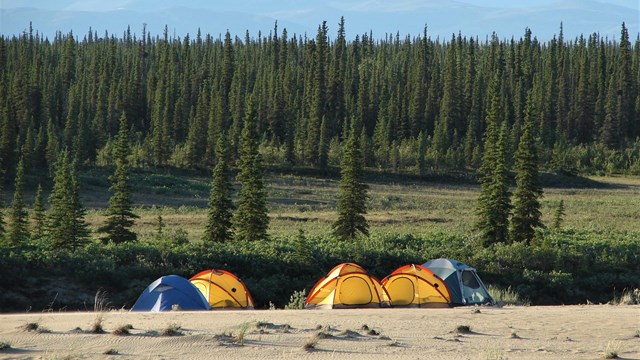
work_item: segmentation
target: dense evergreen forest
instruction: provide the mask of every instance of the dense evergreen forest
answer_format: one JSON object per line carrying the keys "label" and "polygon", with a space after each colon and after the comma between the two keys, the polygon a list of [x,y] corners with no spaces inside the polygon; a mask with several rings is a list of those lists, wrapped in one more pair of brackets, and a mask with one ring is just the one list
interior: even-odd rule
{"label": "dense evergreen forest", "polygon": [[533,130],[542,169],[575,173],[640,173],[640,36],[633,47],[624,23],[618,40],[603,38],[596,33],[565,40],[560,24],[558,36],[542,43],[527,28],[520,39],[501,39],[498,34],[484,40],[455,33],[450,39],[431,39],[426,26],[421,36],[375,38],[371,33],[346,39],[343,18],[332,32],[326,22],[319,25],[316,36],[291,35],[276,25],[269,34],[203,35],[171,37],[166,28],[162,36],[153,36],[143,28],[139,38],[128,29],[121,37],[89,31],[84,35],[59,33],[54,39],[45,39],[32,29],[18,36],[0,36],[0,169],[13,174],[21,157],[26,172],[34,168],[48,168],[51,174],[57,154],[65,148],[80,166],[113,165],[112,151],[123,112],[126,116],[132,145],[132,167],[161,166],[208,168],[215,164],[216,143],[221,133],[228,134],[230,158],[237,158],[243,121],[252,106],[265,163],[323,168],[337,165],[352,122],[360,124],[364,165],[385,171],[421,173],[457,169],[476,169],[480,164],[487,113],[493,95],[498,95],[502,103],[498,121],[508,124],[508,148],[516,151],[523,128],[526,98],[531,97]]}

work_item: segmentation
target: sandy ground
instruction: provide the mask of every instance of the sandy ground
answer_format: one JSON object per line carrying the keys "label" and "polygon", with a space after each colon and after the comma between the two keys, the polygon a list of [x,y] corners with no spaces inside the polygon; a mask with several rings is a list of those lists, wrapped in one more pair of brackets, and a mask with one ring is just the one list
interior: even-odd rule
{"label": "sandy ground", "polygon": [[[585,305],[577,306],[481,308],[474,312],[472,308],[435,309],[280,310],[143,313],[132,313],[119,311],[99,313],[41,313],[0,315],[0,342],[8,342],[11,348],[0,351],[0,358],[19,359],[278,359],[286,358],[341,359],[604,359],[606,352],[615,352],[622,359],[640,359],[640,306]],[[98,316],[102,317],[105,334],[87,333]],[[180,335],[163,337],[162,332],[172,324],[180,326]],[[120,336],[110,333],[123,325],[131,325],[130,334]],[[44,331],[25,331],[25,325],[36,322]],[[471,332],[459,334],[454,331],[460,325],[469,325]],[[315,344],[314,349],[304,350],[303,344]],[[119,355],[104,355],[109,350]],[[317,337],[318,332],[325,333],[323,338]]]}

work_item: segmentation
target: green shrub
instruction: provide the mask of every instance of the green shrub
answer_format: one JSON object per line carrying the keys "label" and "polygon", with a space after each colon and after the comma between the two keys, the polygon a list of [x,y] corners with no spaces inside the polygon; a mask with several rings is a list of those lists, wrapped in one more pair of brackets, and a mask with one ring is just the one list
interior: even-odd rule
{"label": "green shrub", "polygon": [[518,293],[513,290],[511,286],[510,286],[505,289],[503,289],[493,285],[487,285],[488,291],[491,296],[495,301],[497,306],[514,305],[529,305],[530,301],[527,299],[522,299]]}
{"label": "green shrub", "polygon": [[306,295],[306,289],[304,289],[300,291],[294,291],[290,298],[289,302],[286,306],[285,304],[285,309],[304,309],[305,307]]}

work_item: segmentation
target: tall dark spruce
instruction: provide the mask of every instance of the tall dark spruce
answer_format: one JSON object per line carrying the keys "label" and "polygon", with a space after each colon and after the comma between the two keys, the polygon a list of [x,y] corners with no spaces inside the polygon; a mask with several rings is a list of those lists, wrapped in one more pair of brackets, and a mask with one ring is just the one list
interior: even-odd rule
{"label": "tall dark spruce", "polygon": [[9,214],[10,225],[6,240],[7,244],[11,246],[15,246],[20,244],[28,238],[29,234],[27,227],[28,219],[25,202],[24,201],[24,163],[22,157],[18,163],[15,179],[14,197],[10,207]]}
{"label": "tall dark spruce", "polygon": [[81,246],[88,242],[89,232],[88,226],[84,219],[86,212],[80,200],[79,192],[80,188],[77,176],[77,168],[74,160],[72,163],[69,159],[69,153],[65,151],[59,155],[55,165],[55,175],[53,181],[53,188],[49,198],[50,207],[47,214],[47,227],[46,236],[51,246],[55,248],[62,248],[73,249]]}
{"label": "tall dark spruce", "polygon": [[333,223],[333,234],[338,238],[344,240],[354,239],[359,233],[365,236],[369,236],[369,225],[364,215],[367,213],[368,186],[363,179],[363,163],[361,150],[359,149],[358,128],[354,125],[351,129],[349,137],[345,145],[344,151],[341,163],[341,176],[337,204],[338,219]]}
{"label": "tall dark spruce", "polygon": [[120,119],[120,126],[113,153],[115,165],[114,175],[110,176],[111,186],[109,190],[113,193],[109,200],[109,206],[106,212],[108,217],[104,226],[99,229],[99,231],[108,234],[100,239],[105,243],[110,241],[117,244],[136,240],[138,235],[130,229],[134,224],[134,219],[140,217],[134,213],[133,214],[129,174],[129,162],[130,148],[127,128],[127,116],[123,113]]}
{"label": "tall dark spruce", "polygon": [[533,105],[530,93],[527,99],[523,133],[520,139],[519,145],[515,155],[516,189],[514,193],[514,201],[513,214],[511,221],[510,236],[513,241],[522,241],[528,244],[533,240],[536,228],[540,228],[545,227],[541,219],[540,200],[543,196],[543,190],[539,180],[538,160],[537,151],[534,135],[534,118],[538,112]]}
{"label": "tall dark spruce", "polygon": [[208,206],[207,221],[203,237],[203,240],[207,242],[225,242],[231,239],[232,235],[232,219],[234,207],[231,197],[232,188],[232,184],[230,180],[230,171],[228,163],[228,145],[225,133],[221,133],[216,144],[216,164],[213,170]]}
{"label": "tall dark spruce", "polygon": [[240,142],[238,168],[239,172],[236,178],[240,185],[237,201],[237,209],[232,220],[235,231],[234,239],[240,241],[247,241],[264,240],[268,238],[267,232],[269,224],[267,205],[267,196],[264,181],[262,158],[259,152],[256,127],[258,120],[253,102],[250,97],[246,106],[246,114]]}
{"label": "tall dark spruce", "polygon": [[[500,81],[496,75],[492,84],[492,98],[490,108],[487,115],[487,128],[485,132],[483,157],[481,166],[479,170],[481,191],[478,200],[476,211],[478,217],[475,227],[479,234],[480,244],[485,246],[490,244],[508,241],[508,230],[511,208],[508,173],[507,148],[508,135],[506,123],[502,119],[503,113],[502,101],[499,95]],[[501,123],[500,131],[498,134],[498,128]]]}

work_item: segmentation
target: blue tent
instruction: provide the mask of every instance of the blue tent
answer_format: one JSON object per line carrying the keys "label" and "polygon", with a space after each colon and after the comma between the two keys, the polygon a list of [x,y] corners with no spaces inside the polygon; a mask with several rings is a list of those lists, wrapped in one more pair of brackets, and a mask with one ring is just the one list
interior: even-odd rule
{"label": "blue tent", "polygon": [[451,259],[439,258],[424,263],[423,266],[428,268],[445,281],[449,289],[451,295],[452,305],[494,304],[494,301],[477,274],[476,269],[456,260]]}
{"label": "blue tent", "polygon": [[131,311],[151,311],[155,312],[164,311],[170,311],[174,309],[174,305],[181,310],[211,310],[210,306],[200,291],[188,280],[176,275],[164,276],[156,280],[145,289],[132,307]]}

